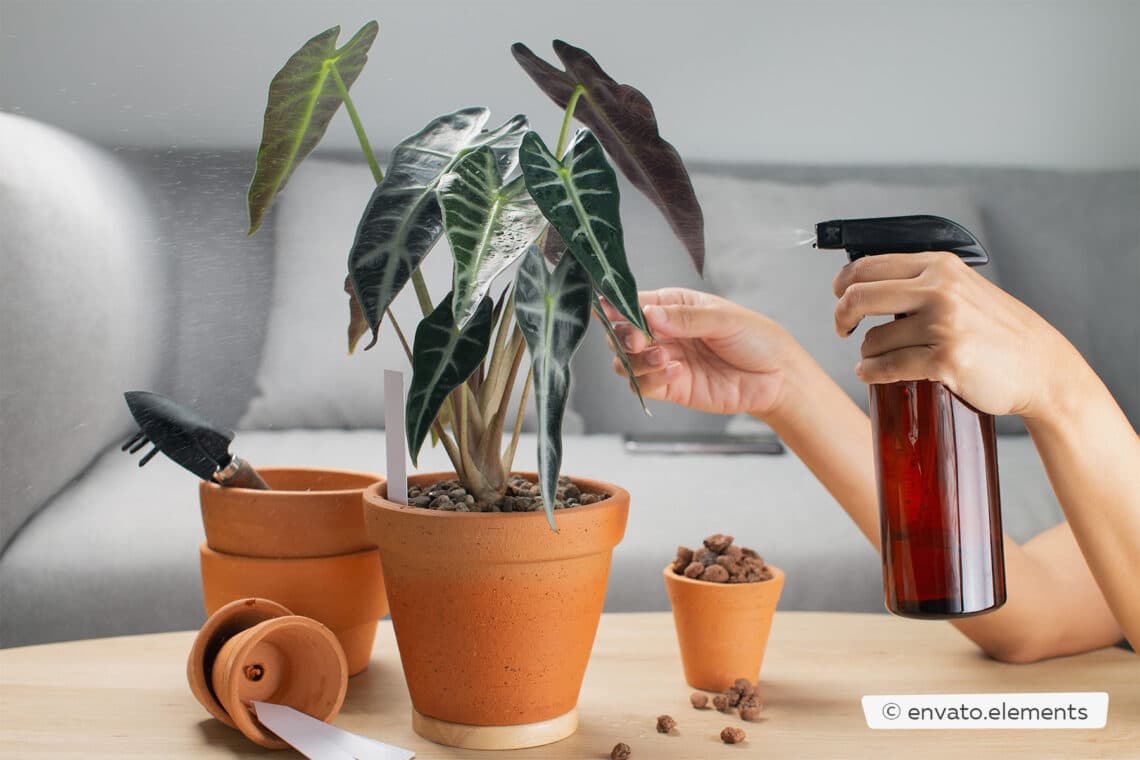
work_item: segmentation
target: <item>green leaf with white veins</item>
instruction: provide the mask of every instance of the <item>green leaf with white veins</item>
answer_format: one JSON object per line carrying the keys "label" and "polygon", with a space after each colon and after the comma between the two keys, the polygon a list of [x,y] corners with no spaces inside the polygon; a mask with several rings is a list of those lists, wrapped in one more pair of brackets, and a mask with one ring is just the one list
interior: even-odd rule
{"label": "green leaf with white veins", "polygon": [[271,83],[265,112],[261,143],[257,155],[255,172],[248,191],[249,234],[256,232],[273,201],[302,160],[315,148],[344,99],[344,95],[359,75],[367,59],[367,54],[378,33],[377,21],[369,21],[342,48],[335,47],[341,27],[333,27],[307,41],[276,74]]}
{"label": "green leaf with white veins", "polygon": [[593,290],[589,274],[573,256],[564,256],[552,272],[548,271],[542,250],[535,246],[528,250],[516,275],[515,292],[516,320],[525,337],[532,360],[533,378],[537,415],[539,484],[550,528],[555,528],[553,515],[558,477],[562,459],[562,423],[570,386],[570,361],[588,328]]}
{"label": "green leaf with white veins", "polygon": [[442,212],[443,225],[454,257],[453,311],[456,324],[462,329],[472,317],[496,278],[525,252],[547,225],[544,216],[528,193],[520,177],[504,186],[497,161],[490,147],[485,146],[466,154],[440,181],[437,193]]}
{"label": "green leaf with white veins", "polygon": [[452,296],[450,292],[429,316],[422,320],[416,331],[413,349],[413,374],[406,403],[406,431],[410,456],[415,465],[424,440],[444,401],[450,392],[467,380],[483,360],[490,346],[492,327],[492,306],[490,298],[484,298],[466,328],[461,330],[456,327],[452,313]]}
{"label": "green leaf with white veins", "polygon": [[602,325],[607,334],[613,350],[625,370],[631,389],[637,395],[643,411],[647,417],[653,415],[647,406],[641,391],[639,382],[634,372],[631,361],[620,340],[613,325],[603,309],[595,292],[592,296],[592,307],[594,314]]}
{"label": "green leaf with white veins", "polygon": [[602,294],[630,322],[651,338],[639,304],[637,287],[626,256],[619,207],[620,200],[616,174],[606,159],[601,145],[589,130],[579,130],[565,157],[561,162],[548,150],[536,132],[528,132],[522,142],[519,158],[527,188],[548,220],[564,241],[572,255],[587,270]]}
{"label": "green leaf with white veins", "polygon": [[528,126],[525,117],[518,115],[494,130],[482,131],[490,113],[484,108],[469,108],[437,118],[418,133],[400,143],[393,152],[385,179],[375,189],[358,227],[348,263],[350,279],[369,326],[375,333],[386,310],[442,234],[443,230],[442,214],[436,194],[439,181],[469,149],[490,145],[502,172],[509,173],[515,165],[517,148]]}

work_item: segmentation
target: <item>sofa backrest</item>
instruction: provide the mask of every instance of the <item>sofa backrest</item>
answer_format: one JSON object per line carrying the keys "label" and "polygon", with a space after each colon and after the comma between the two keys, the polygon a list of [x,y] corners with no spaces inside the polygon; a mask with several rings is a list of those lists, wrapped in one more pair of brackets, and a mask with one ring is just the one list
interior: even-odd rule
{"label": "sofa backrest", "polygon": [[[28,516],[88,464],[97,453],[130,428],[120,391],[145,386],[194,406],[223,425],[235,426],[254,397],[273,291],[276,224],[273,211],[257,236],[246,237],[245,194],[253,162],[253,151],[207,152],[97,149],[26,120],[0,115],[8,139],[0,140],[0,205],[4,272],[0,350],[3,456],[0,460],[0,547]],[[1140,172],[1068,172],[987,168],[730,166],[696,166],[694,176],[728,176],[789,185],[789,192],[840,181],[962,189],[976,204],[1003,286],[1044,315],[1082,351],[1119,400],[1134,425],[1140,424],[1140,302],[1133,293],[1140,280],[1140,240],[1133,229],[1140,196]],[[610,371],[611,359],[599,330],[593,330],[575,359],[572,402],[590,432],[721,430],[726,419],[657,404],[647,419]],[[643,288],[679,285],[706,289],[656,209],[627,184],[623,189],[623,217],[631,263]],[[770,241],[757,232],[758,257]],[[740,236],[754,234],[742,223]],[[51,144],[36,150],[37,139]]]}
{"label": "sofa backrest", "polygon": [[[1133,292],[1140,279],[1140,239],[1134,235],[1135,210],[1140,206],[1140,171],[1082,172],[988,168],[914,167],[736,166],[692,165],[693,175],[728,176],[789,185],[792,189],[850,181],[877,185],[961,189],[975,202],[1002,286],[1045,316],[1072,341],[1104,379],[1134,423],[1140,425],[1140,301]],[[232,426],[240,419],[256,391],[255,380],[272,292],[275,223],[273,216],[254,237],[245,237],[244,197],[253,161],[252,152],[162,153],[130,150],[118,152],[162,208],[161,225],[176,293],[172,347],[166,348],[176,366],[168,391]],[[610,372],[610,356],[599,331],[591,331],[574,362],[573,407],[582,414],[588,432],[720,430],[725,419],[657,404],[652,418],[646,418]],[[711,289],[701,281],[656,209],[631,187],[624,184],[622,199],[624,224],[632,266],[643,288],[677,285]],[[768,240],[759,234],[755,243],[761,255]]]}

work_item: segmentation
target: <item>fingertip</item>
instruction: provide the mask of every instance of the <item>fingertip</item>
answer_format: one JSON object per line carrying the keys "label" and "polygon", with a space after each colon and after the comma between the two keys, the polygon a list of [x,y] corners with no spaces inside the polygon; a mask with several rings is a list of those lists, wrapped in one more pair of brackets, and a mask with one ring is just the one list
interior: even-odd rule
{"label": "fingertip", "polygon": [[841,297],[846,287],[846,283],[852,264],[848,263],[842,267],[833,279],[832,285],[833,293],[837,298]]}

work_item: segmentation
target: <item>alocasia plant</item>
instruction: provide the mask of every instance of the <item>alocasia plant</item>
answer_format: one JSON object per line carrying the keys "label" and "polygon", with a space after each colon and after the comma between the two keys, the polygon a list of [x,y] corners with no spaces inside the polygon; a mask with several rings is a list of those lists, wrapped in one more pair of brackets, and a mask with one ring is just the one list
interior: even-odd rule
{"label": "alocasia plant", "polygon": [[[570,387],[570,361],[587,330],[591,314],[601,322],[640,397],[630,364],[600,303],[599,295],[650,338],[625,250],[617,176],[606,156],[659,208],[701,271],[704,257],[703,217],[687,172],[676,150],[659,135],[652,106],[642,93],[609,77],[587,52],[557,40],[553,46],[566,71],[548,64],[520,43],[511,52],[534,82],[564,110],[562,126],[553,152],[521,114],[490,130],[486,108],[468,108],[438,117],[392,150],[386,175],[381,169],[348,92],[364,66],[379,25],[370,21],[343,47],[336,48],[339,26],[321,33],[303,45],[272,80],[249,202],[251,235],[299,163],[315,148],[342,102],[377,183],[365,208],[348,258],[349,352],[369,330],[374,344],[382,319],[389,319],[407,354],[413,372],[406,404],[407,441],[414,462],[428,436],[445,448],[461,481],[482,507],[497,503],[505,492],[518,441],[528,389],[533,388],[537,410],[539,483],[550,527],[562,454],[562,422]],[[418,268],[440,237],[446,237],[455,263],[448,294],[436,304]],[[389,307],[410,281],[424,316],[410,345]],[[527,352],[531,358],[508,445],[503,447],[515,382]],[[516,264],[517,275],[495,295],[495,280]],[[574,117],[587,126],[570,137]]]}

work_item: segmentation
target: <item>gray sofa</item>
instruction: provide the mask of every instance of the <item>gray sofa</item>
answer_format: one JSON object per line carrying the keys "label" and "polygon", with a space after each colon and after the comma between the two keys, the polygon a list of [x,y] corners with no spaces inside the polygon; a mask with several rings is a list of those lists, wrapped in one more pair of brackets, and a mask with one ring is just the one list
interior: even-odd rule
{"label": "gray sofa", "polygon": [[[260,234],[245,237],[244,198],[253,152],[198,153],[90,146],[44,125],[0,113],[0,289],[0,646],[193,627],[204,621],[196,549],[203,537],[192,477],[161,457],[143,469],[116,449],[132,430],[120,393],[131,388],[156,389],[238,430],[234,449],[257,465],[307,464],[379,471],[384,461],[379,371],[392,355],[340,357],[345,303],[338,289],[347,239],[367,198],[368,172],[354,157],[322,153],[301,167]],[[1135,425],[1140,419],[1140,242],[1135,233],[1140,173],[900,167],[697,166],[694,177],[709,219],[709,279],[699,282],[656,211],[628,187],[622,199],[628,246],[642,288],[679,284],[719,291],[783,320],[859,400],[864,394],[849,372],[858,343],[829,337],[829,276],[843,261],[794,244],[813,221],[839,215],[926,211],[955,217],[974,228],[989,246],[999,283],[1047,317],[1077,345],[1113,390]],[[878,557],[795,456],[674,458],[626,453],[619,436],[626,431],[720,430],[743,422],[657,405],[648,419],[609,368],[609,355],[596,328],[577,357],[564,471],[618,482],[632,492],[633,506],[625,539],[615,552],[607,610],[668,609],[660,573],[678,544],[692,544],[710,532],[730,532],[787,572],[782,609],[882,610]],[[1005,528],[1021,541],[1063,519],[1030,440],[1013,421],[1002,421],[999,454]],[[426,451],[421,469],[446,469],[441,451]],[[518,466],[533,468],[533,437],[521,444]],[[446,272],[446,252],[436,251],[426,266]]]}

